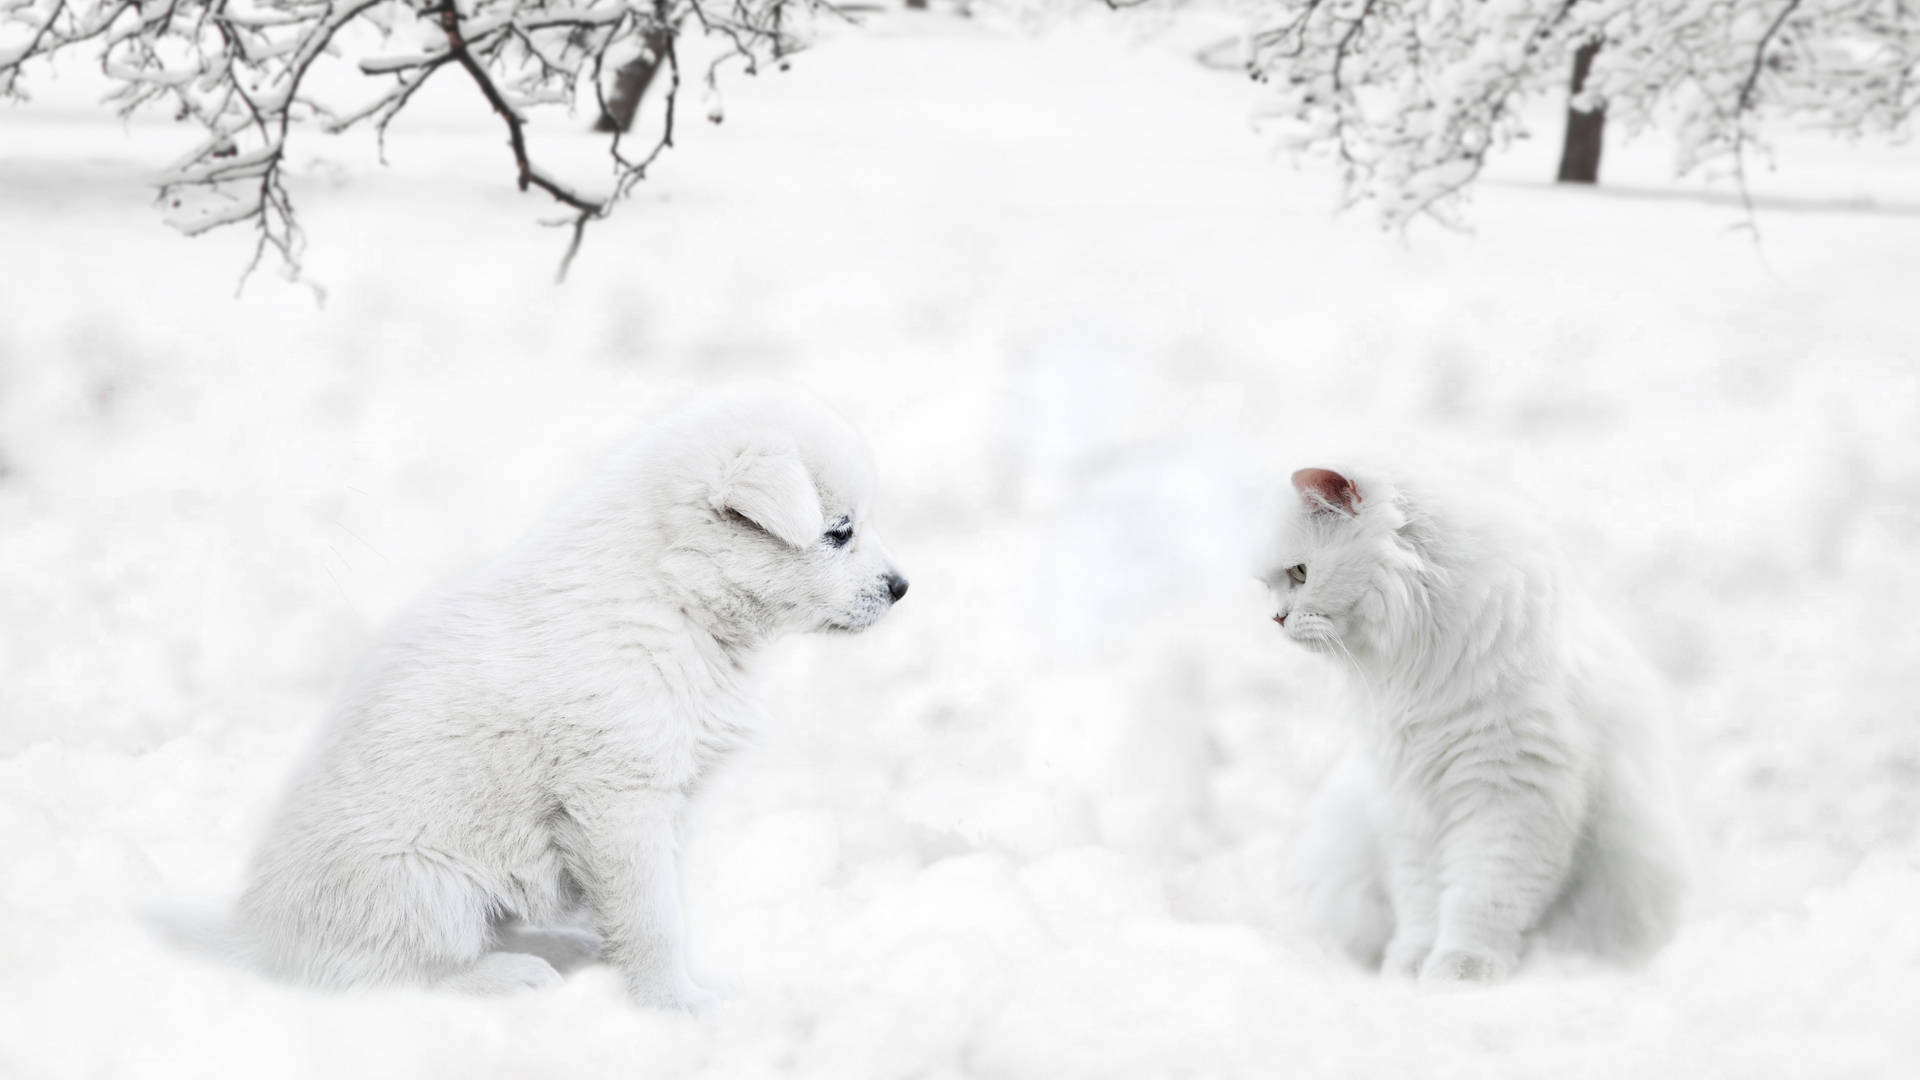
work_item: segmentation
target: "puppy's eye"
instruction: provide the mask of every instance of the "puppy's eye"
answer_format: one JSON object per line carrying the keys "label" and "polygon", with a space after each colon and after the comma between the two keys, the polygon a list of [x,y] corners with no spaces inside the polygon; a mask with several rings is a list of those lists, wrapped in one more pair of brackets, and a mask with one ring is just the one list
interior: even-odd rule
{"label": "puppy's eye", "polygon": [[824,534],[824,539],[833,547],[843,547],[851,541],[854,530],[850,521],[843,518]]}
{"label": "puppy's eye", "polygon": [[1304,564],[1298,564],[1289,568],[1286,573],[1290,581],[1296,585],[1301,585],[1305,583],[1307,578],[1307,570]]}

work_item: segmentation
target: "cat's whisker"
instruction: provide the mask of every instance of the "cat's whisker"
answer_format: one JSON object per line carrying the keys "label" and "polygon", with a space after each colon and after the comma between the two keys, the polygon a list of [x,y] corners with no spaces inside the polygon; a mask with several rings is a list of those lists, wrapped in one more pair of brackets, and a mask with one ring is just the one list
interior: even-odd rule
{"label": "cat's whisker", "polygon": [[1374,696],[1373,687],[1364,670],[1337,633],[1328,632],[1325,637],[1337,647],[1359,680],[1369,699]]}

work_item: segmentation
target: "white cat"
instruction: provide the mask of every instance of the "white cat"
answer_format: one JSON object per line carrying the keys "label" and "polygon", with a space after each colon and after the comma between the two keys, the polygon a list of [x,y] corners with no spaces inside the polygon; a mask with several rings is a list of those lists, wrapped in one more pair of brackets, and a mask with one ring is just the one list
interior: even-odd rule
{"label": "white cat", "polygon": [[1620,959],[1643,958],[1671,936],[1683,887],[1683,860],[1658,687],[1649,668],[1576,590],[1532,519],[1474,494],[1442,500],[1375,478],[1310,467],[1297,472],[1266,562],[1277,622],[1291,640],[1333,658],[1347,670],[1358,701],[1358,742],[1315,797],[1299,855],[1309,917],[1358,961],[1386,972],[1443,981],[1496,979],[1512,972],[1531,937]]}

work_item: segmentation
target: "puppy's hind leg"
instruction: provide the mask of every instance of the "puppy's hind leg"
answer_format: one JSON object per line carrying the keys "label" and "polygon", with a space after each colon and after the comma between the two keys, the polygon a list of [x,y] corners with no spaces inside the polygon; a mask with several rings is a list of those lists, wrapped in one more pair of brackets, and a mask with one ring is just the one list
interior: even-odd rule
{"label": "puppy's hind leg", "polygon": [[495,927],[495,946],[503,952],[530,954],[544,960],[563,974],[603,960],[604,943],[598,934],[584,928],[529,926],[514,922],[508,922]]}
{"label": "puppy's hind leg", "polygon": [[[308,985],[330,988],[440,984],[461,979],[487,961],[488,971],[475,975],[482,986],[498,983],[497,976],[518,965],[524,982],[532,966],[518,961],[491,963],[490,917],[497,905],[472,870],[443,854],[426,850],[392,853],[341,847],[319,861],[288,845],[270,852],[238,907],[240,923],[265,969]],[[555,978],[550,965],[527,956]]]}
{"label": "puppy's hind leg", "polygon": [[474,994],[494,995],[549,988],[560,984],[564,979],[556,968],[546,960],[529,953],[496,951],[484,954],[472,965],[442,978],[435,983],[436,987]]}

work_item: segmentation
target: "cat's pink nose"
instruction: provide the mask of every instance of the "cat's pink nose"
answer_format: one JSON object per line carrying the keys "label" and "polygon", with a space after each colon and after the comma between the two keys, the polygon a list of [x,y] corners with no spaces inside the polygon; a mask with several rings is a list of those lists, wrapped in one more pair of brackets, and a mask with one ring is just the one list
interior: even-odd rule
{"label": "cat's pink nose", "polygon": [[1282,614],[1277,614],[1273,616],[1273,621],[1284,627],[1286,619],[1286,615]]}

